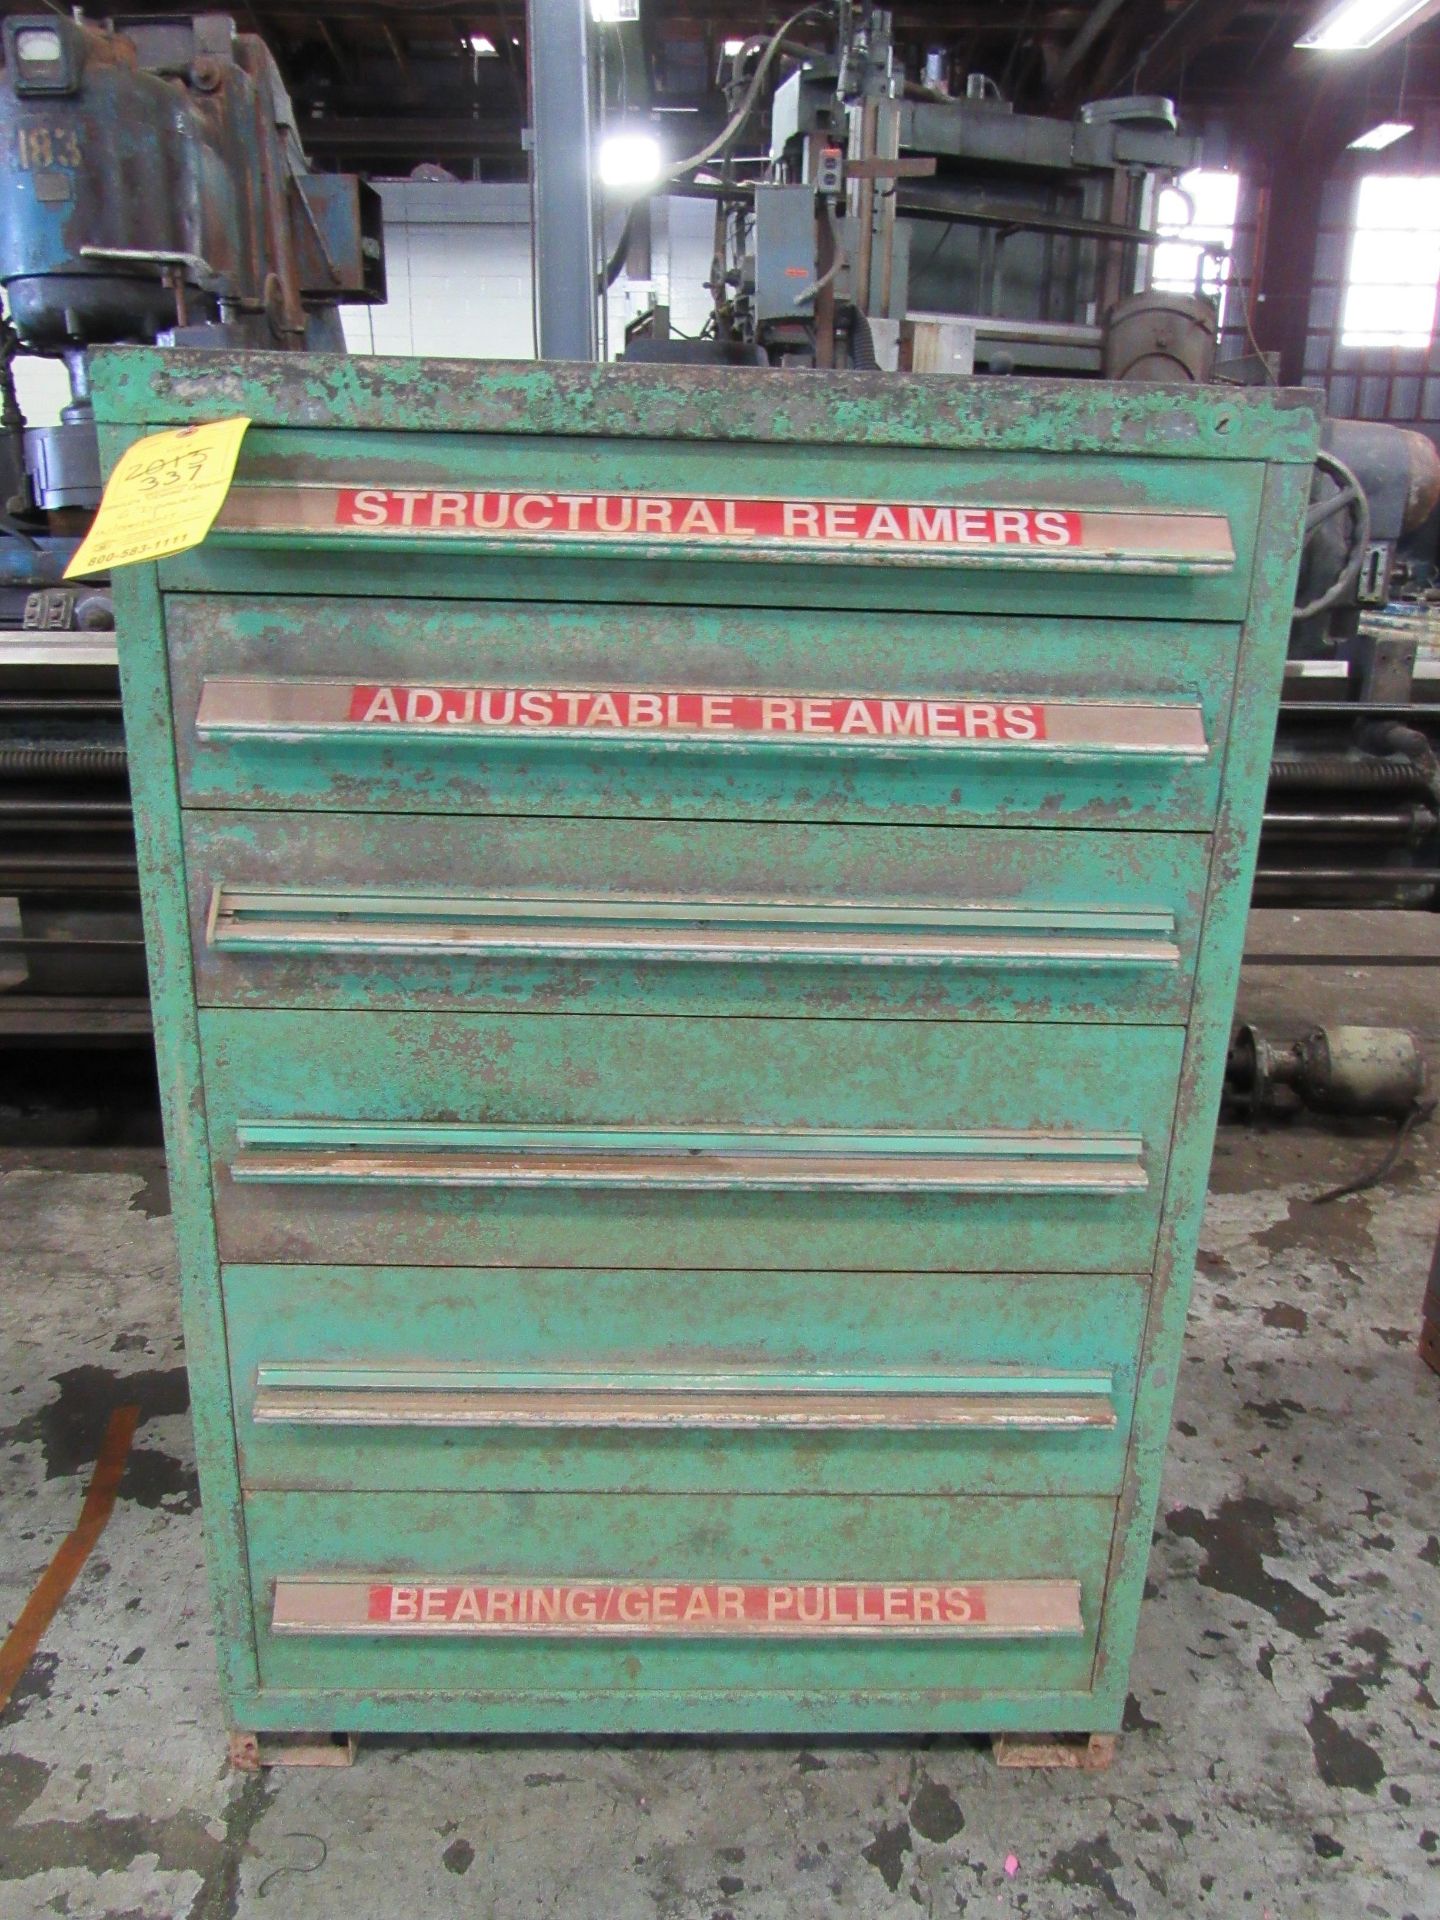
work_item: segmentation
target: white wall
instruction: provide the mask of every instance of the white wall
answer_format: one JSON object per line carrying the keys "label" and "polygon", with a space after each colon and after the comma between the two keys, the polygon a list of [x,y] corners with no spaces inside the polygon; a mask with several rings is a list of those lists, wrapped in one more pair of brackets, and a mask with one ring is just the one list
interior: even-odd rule
{"label": "white wall", "polygon": [[[341,310],[347,341],[353,353],[531,359],[535,357],[528,188],[518,184],[399,182],[380,184],[385,216],[388,302],[382,307]],[[625,322],[649,304],[650,294],[671,302],[673,326],[688,334],[698,333],[711,311],[706,286],[713,247],[713,212],[704,201],[665,197],[655,203],[651,282],[636,284],[620,279],[606,300],[610,357],[620,352]],[[618,209],[606,221],[612,246],[623,216]]]}
{"label": "white wall", "polygon": [[525,186],[407,182],[382,184],[388,298],[384,306],[341,309],[346,338],[351,352],[407,356],[449,356],[529,359],[534,357],[528,191]]}
{"label": "white wall", "polygon": [[70,389],[67,371],[62,361],[22,355],[14,363],[15,384],[21,408],[28,423],[37,426],[58,424],[60,410],[70,399]]}
{"label": "white wall", "polygon": [[[387,300],[383,306],[342,308],[342,323],[352,354],[534,359],[535,354],[528,189],[524,185],[406,181],[379,185],[385,211]],[[707,201],[665,197],[654,204],[651,282],[631,283],[622,276],[606,300],[610,357],[621,351],[625,323],[656,298],[670,301],[675,329],[697,335],[710,313],[710,298],[705,288],[713,247],[713,212]],[[64,367],[60,361],[23,357],[15,365],[21,405],[32,425],[54,424],[70,394]],[[618,209],[606,221],[612,246],[623,218]]]}

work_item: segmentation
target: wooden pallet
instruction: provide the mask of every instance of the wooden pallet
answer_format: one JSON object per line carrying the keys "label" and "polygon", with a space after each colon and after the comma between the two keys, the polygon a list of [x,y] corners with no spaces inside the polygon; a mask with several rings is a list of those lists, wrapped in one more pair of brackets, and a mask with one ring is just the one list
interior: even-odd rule
{"label": "wooden pallet", "polygon": [[1430,1275],[1422,1307],[1422,1322],[1419,1343],[1419,1352],[1423,1361],[1436,1372],[1440,1374],[1440,1237],[1437,1241]]}
{"label": "wooden pallet", "polygon": [[1010,1769],[1054,1769],[1096,1771],[1107,1769],[1114,1758],[1117,1735],[1105,1733],[1046,1734],[1004,1733],[992,1735],[992,1749],[997,1766]]}
{"label": "wooden pallet", "polygon": [[229,1736],[229,1762],[236,1770],[251,1773],[278,1766],[301,1767],[349,1767],[354,1763],[359,1737],[353,1734],[311,1734],[265,1735],[247,1731],[232,1731]]}
{"label": "wooden pallet", "polygon": [[[238,1771],[254,1773],[270,1767],[348,1767],[354,1764],[359,1737],[352,1734],[299,1734],[273,1737],[239,1730],[229,1735],[229,1763]],[[1096,1771],[1107,1769],[1115,1756],[1116,1735],[1099,1733],[1051,1734],[1000,1733],[992,1736],[992,1749],[997,1766],[1008,1769],[1036,1769]]]}

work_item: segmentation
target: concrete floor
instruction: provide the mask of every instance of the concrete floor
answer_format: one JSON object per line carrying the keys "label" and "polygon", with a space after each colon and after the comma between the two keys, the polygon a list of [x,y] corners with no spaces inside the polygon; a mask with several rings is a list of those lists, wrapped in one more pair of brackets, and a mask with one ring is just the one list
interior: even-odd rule
{"label": "concrete floor", "polygon": [[[1440,1676],[1440,1382],[1415,1357],[1421,1296],[1440,1211],[1440,1123],[1417,1134],[1385,1189],[1316,1210],[1306,1196],[1377,1159],[1384,1140],[1294,1128],[1222,1131],[1125,1735],[1106,1775],[1000,1774],[983,1742],[908,1741],[803,1747],[762,1743],[372,1741],[351,1771],[230,1774],[214,1680],[163,1168],[143,1151],[4,1160],[0,1173],[0,1630],[5,1632],[76,1514],[108,1411],[134,1400],[145,1410],[114,1517],[0,1723],[0,1916],[132,1920],[554,1914],[575,1920],[902,1915],[1244,1917],[1254,1920],[1428,1920],[1440,1914]],[[1271,967],[1248,977],[1249,1004],[1292,1028],[1367,1001],[1423,1029],[1437,1060],[1432,971],[1330,968],[1318,980]]]}

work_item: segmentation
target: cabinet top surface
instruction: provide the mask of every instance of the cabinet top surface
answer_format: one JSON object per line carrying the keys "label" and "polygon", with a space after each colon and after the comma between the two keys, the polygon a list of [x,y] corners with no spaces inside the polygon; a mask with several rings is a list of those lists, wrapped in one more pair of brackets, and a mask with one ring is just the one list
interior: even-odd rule
{"label": "cabinet top surface", "polygon": [[1308,463],[1316,451],[1321,397],[1304,390],[872,373],[788,373],[756,369],[352,357],[327,354],[250,353],[237,355],[139,347],[101,350],[90,360],[97,419],[111,427],[179,425],[243,412],[261,427],[762,442],[783,445],[857,444],[983,452],[1042,452]]}

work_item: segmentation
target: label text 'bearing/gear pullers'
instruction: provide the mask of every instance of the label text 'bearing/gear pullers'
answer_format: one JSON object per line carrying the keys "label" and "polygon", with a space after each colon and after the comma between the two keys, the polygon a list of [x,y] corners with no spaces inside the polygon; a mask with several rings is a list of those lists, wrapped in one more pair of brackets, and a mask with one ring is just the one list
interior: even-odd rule
{"label": "label text 'bearing/gear pullers'", "polygon": [[1071,1579],[986,1580],[965,1582],[798,1581],[783,1583],[577,1579],[544,1580],[490,1576],[476,1580],[407,1580],[307,1577],[275,1581],[272,1627],[278,1633],[428,1634],[829,1638],[858,1635],[951,1637],[1074,1634],[1083,1631],[1079,1585]]}

